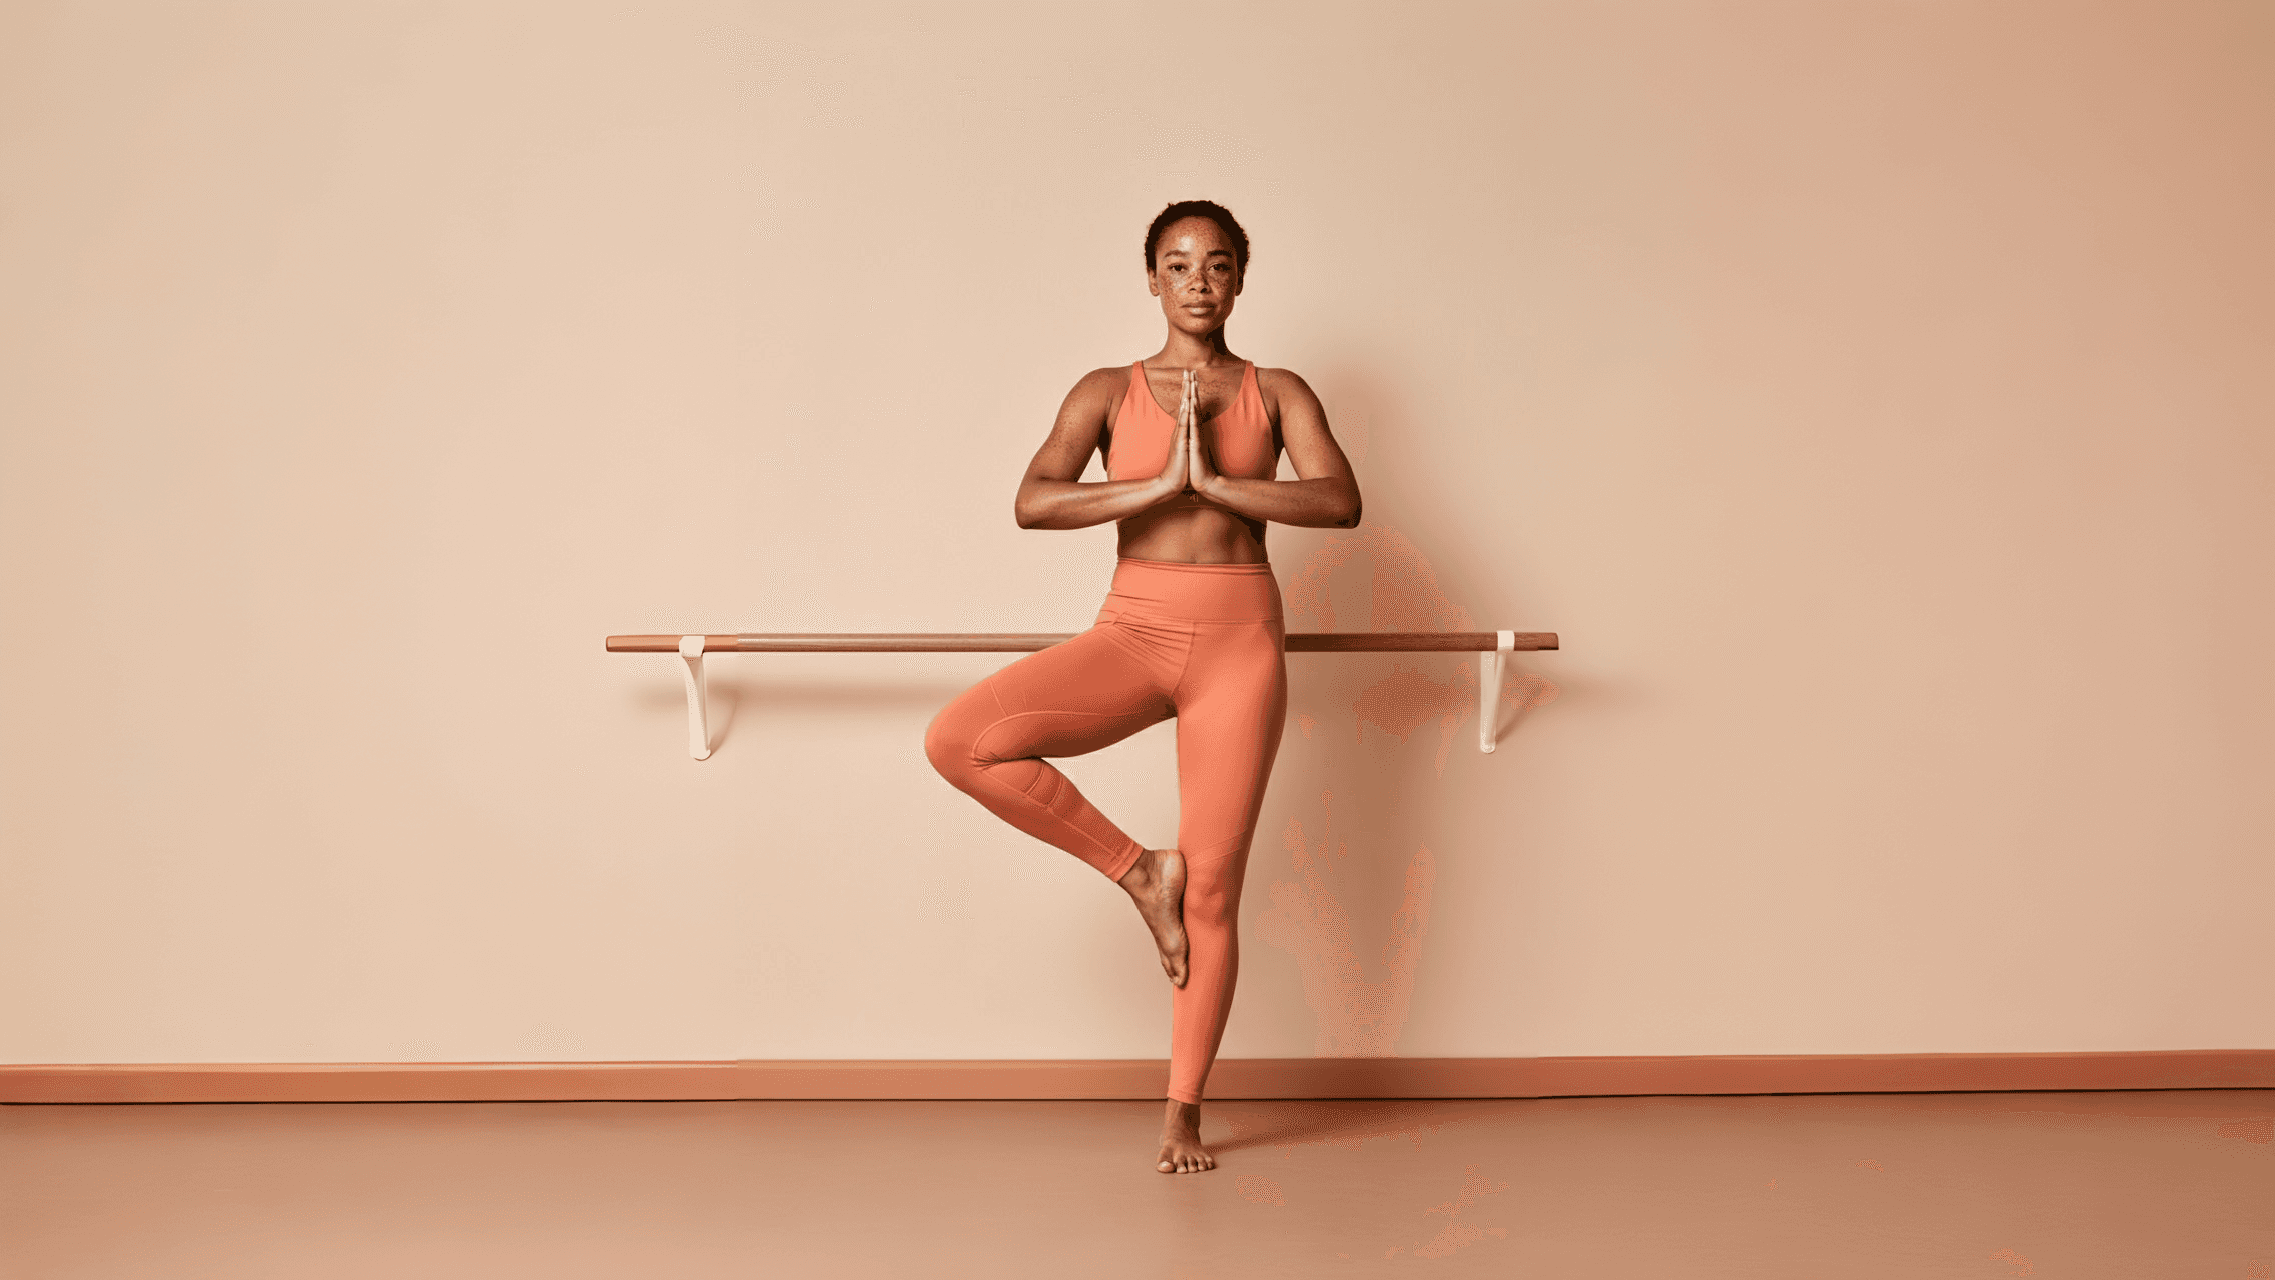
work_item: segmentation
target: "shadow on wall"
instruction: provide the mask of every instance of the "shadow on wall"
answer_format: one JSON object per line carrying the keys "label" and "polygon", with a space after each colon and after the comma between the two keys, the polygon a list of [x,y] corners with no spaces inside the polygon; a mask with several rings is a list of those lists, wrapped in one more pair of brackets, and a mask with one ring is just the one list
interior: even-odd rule
{"label": "shadow on wall", "polygon": [[[1475,751],[1479,668],[1473,654],[1353,654],[1327,662],[1301,657],[1290,663],[1290,734],[1275,780],[1275,792],[1291,810],[1279,835],[1293,878],[1273,878],[1254,924],[1257,936],[1294,956],[1315,1023],[1316,1056],[1392,1057],[1407,1019],[1435,894],[1438,852],[1429,842],[1445,797],[1443,774],[1457,742]],[[1432,560],[1397,525],[1371,512],[1398,506],[1376,492],[1364,524],[1352,531],[1331,531],[1298,563],[1278,566],[1290,631],[1463,631],[1492,629],[1446,593]],[[1516,654],[1504,659],[1498,732],[1503,743],[1560,690]],[[1330,422],[1357,470],[1371,435],[1368,405],[1364,402],[1330,404]],[[1252,860],[1250,891],[1273,859]]]}
{"label": "shadow on wall", "polygon": [[[761,716],[767,710],[824,716],[851,710],[877,710],[901,713],[921,725],[971,683],[937,678],[876,682],[799,680],[793,672],[721,679],[714,664],[706,679],[710,744],[715,753],[727,744],[740,706],[747,700]],[[639,685],[632,695],[641,710],[669,718],[685,712],[685,693],[680,687],[658,680]],[[911,748],[921,758],[921,732]],[[760,660],[800,655],[752,655]]]}

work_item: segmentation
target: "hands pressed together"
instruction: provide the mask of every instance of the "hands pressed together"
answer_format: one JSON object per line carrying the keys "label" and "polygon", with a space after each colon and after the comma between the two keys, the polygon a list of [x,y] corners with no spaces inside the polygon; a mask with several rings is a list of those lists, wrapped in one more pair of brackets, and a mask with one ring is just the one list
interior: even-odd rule
{"label": "hands pressed together", "polygon": [[1209,497],[1209,490],[1219,478],[1202,438],[1198,416],[1199,402],[1197,375],[1194,370],[1183,370],[1183,388],[1167,463],[1159,478],[1169,500],[1191,505],[1223,506]]}

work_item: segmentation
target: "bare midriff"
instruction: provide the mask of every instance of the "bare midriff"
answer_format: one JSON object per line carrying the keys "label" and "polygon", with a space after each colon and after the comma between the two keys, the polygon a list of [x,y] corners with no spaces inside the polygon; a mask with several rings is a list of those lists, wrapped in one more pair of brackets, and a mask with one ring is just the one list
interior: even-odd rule
{"label": "bare midriff", "polygon": [[1189,491],[1118,524],[1117,554],[1123,557],[1192,563],[1255,563],[1269,560],[1262,541],[1266,522],[1248,519]]}

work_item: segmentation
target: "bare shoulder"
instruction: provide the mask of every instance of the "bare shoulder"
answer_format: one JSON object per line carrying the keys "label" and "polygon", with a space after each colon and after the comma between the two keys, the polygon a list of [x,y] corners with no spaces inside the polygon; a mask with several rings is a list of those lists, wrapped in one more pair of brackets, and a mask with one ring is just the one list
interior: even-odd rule
{"label": "bare shoulder", "polygon": [[1305,380],[1291,369],[1263,367],[1259,365],[1256,370],[1258,388],[1274,420],[1280,420],[1287,410],[1293,409],[1299,412],[1323,414],[1319,399]]}
{"label": "bare shoulder", "polygon": [[1127,369],[1101,368],[1089,371],[1079,377],[1062,402],[1051,429],[1029,466],[1028,479],[1077,480],[1083,472],[1088,456],[1106,445],[1111,431],[1111,421],[1128,375]]}
{"label": "bare shoulder", "polygon": [[1066,402],[1069,408],[1080,407],[1103,412],[1120,396],[1129,379],[1128,366],[1099,368],[1088,371],[1079,378],[1068,394]]}
{"label": "bare shoulder", "polygon": [[1060,415],[1062,424],[1072,420],[1078,420],[1110,429],[1110,422],[1129,381],[1130,374],[1127,365],[1092,369],[1080,377],[1066,396]]}

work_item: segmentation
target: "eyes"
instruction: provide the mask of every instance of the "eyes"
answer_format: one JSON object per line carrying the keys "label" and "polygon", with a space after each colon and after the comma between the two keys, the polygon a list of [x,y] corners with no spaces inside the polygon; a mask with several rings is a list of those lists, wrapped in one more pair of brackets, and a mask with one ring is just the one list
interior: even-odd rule
{"label": "eyes", "polygon": [[[1229,276],[1231,272],[1231,264],[1220,262],[1210,264],[1209,270],[1214,273]],[[1181,273],[1188,269],[1187,265],[1182,263],[1171,263],[1165,269],[1172,273]]]}

